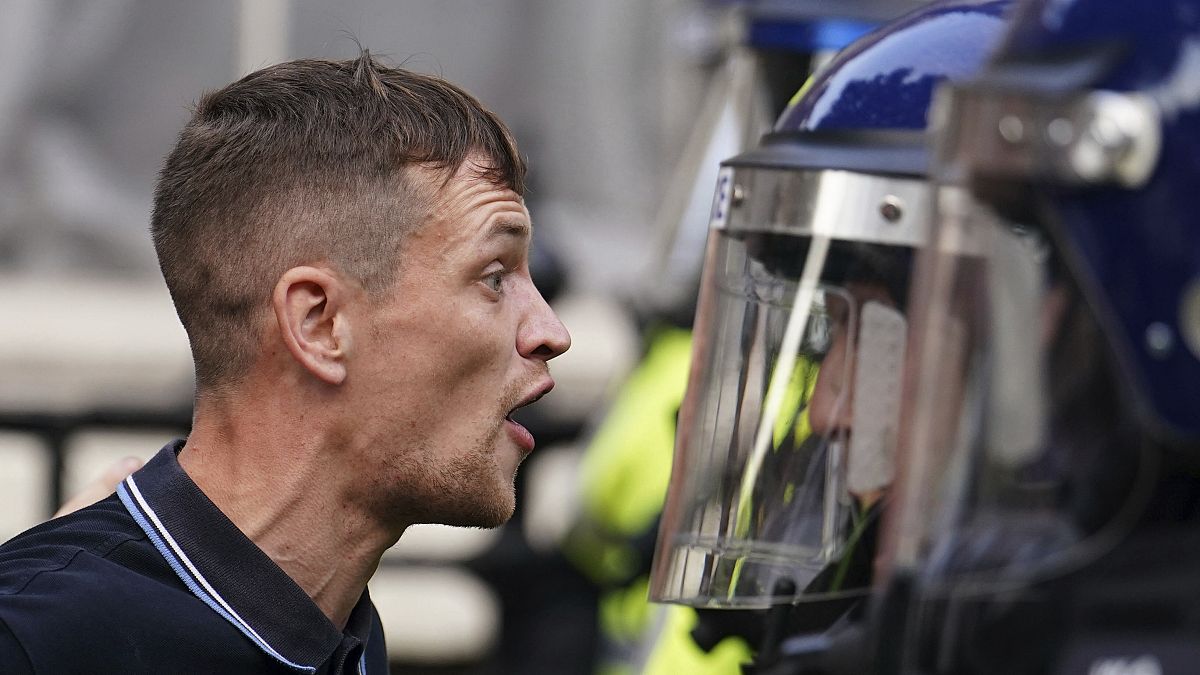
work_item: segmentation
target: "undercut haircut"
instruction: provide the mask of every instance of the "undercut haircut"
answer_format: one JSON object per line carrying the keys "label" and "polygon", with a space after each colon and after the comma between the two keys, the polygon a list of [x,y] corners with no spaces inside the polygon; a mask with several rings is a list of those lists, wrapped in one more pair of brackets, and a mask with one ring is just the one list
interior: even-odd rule
{"label": "undercut haircut", "polygon": [[[365,50],[357,60],[299,60],[267,67],[202,97],[163,166],[156,188],[151,228],[160,267],[192,347],[198,392],[215,390],[237,381],[256,357],[276,282],[287,269],[304,264],[326,264],[358,281],[372,295],[387,290],[395,279],[404,239],[427,218],[437,191],[468,161],[479,178],[524,196],[526,167],[507,128],[496,115],[463,90],[440,78],[383,66]],[[415,180],[409,169],[418,165],[445,176],[441,183]]]}

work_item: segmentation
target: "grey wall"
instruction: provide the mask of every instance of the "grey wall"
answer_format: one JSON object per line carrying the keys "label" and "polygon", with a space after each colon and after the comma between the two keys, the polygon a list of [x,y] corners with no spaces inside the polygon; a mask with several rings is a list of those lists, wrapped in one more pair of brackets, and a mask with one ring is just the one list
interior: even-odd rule
{"label": "grey wall", "polygon": [[[577,283],[608,288],[625,282],[619,268],[636,257],[684,128],[688,97],[697,97],[694,64],[676,48],[674,19],[693,11],[685,0],[423,0],[274,1],[287,11],[285,57],[349,58],[357,54],[356,39],[376,53],[420,71],[439,73],[473,92],[509,122],[530,159],[535,223],[574,268]],[[154,175],[197,94],[243,75],[239,60],[240,3],[173,0],[0,0],[0,193],[0,268],[37,272],[155,277],[146,231]]]}

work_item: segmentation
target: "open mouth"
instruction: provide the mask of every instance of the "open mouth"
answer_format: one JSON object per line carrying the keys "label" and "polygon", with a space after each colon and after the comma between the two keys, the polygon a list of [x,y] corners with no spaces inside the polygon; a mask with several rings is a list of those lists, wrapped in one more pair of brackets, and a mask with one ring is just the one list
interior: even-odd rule
{"label": "open mouth", "polygon": [[524,404],[513,408],[506,414],[505,419],[507,422],[518,423],[514,418],[514,414],[519,410],[529,404]]}
{"label": "open mouth", "polygon": [[513,414],[518,410],[531,405],[539,400],[548,393],[553,387],[553,383],[551,380],[528,395],[510,409],[506,416],[506,420],[513,421]]}
{"label": "open mouth", "polygon": [[518,410],[533,404],[541,398],[552,389],[554,382],[550,381],[525,397],[505,415],[505,426],[514,442],[526,452],[532,451],[535,445],[534,438],[527,428],[513,418],[514,413]]}

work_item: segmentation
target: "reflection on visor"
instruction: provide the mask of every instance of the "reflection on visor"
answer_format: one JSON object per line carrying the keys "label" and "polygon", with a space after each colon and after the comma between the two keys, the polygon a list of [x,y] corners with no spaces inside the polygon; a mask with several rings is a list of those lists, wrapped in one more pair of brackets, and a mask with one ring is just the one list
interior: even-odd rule
{"label": "reflection on visor", "polygon": [[[700,606],[761,607],[805,597],[861,593],[870,567],[871,505],[891,480],[890,454],[906,323],[877,266],[871,274],[849,275],[864,258],[851,258],[844,242],[749,232],[716,232],[710,242],[709,263],[696,324],[696,364],[681,413],[672,483],[663,519],[651,588],[651,598]],[[857,388],[881,391],[865,409],[880,418],[872,431],[878,437],[862,441],[865,461],[848,462],[853,391]],[[858,499],[848,484],[847,466],[853,466],[857,480],[873,495]],[[862,251],[880,259],[909,261],[906,249],[889,258],[882,244]],[[868,319],[881,336],[863,335],[859,322]],[[785,257],[801,252],[803,264],[785,264]],[[897,370],[880,380],[873,372],[877,367]],[[870,367],[855,374],[855,359],[865,360]],[[777,244],[789,255],[779,256]]]}

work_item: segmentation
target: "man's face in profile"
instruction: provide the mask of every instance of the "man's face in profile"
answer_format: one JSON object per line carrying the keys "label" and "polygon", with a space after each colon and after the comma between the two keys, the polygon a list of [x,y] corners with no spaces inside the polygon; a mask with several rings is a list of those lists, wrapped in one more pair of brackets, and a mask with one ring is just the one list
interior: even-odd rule
{"label": "man's face in profile", "polygon": [[441,175],[416,176],[436,192],[426,222],[406,238],[395,285],[370,307],[368,344],[360,345],[359,371],[348,374],[347,383],[364,409],[355,413],[377,433],[366,453],[361,473],[383,514],[409,514],[421,522],[490,527],[506,522],[515,507],[513,478],[519,464],[533,448],[533,436],[508,417],[514,409],[532,402],[554,386],[546,363],[570,347],[569,334],[532,283],[527,262],[532,224],[522,200],[515,192],[478,178],[470,160],[443,187]]}

